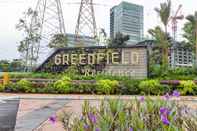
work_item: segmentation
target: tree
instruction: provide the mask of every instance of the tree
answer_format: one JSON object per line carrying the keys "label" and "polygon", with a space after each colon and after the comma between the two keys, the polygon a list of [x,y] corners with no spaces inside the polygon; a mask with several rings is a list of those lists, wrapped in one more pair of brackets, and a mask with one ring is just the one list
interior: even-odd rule
{"label": "tree", "polygon": [[[186,18],[187,21],[184,25],[183,29],[184,33],[183,36],[186,40],[186,42],[189,46],[193,48],[195,47],[196,37],[196,20],[195,15],[188,15]],[[195,12],[196,13],[197,15],[197,12]]]}
{"label": "tree", "polygon": [[165,32],[158,26],[156,27],[154,28],[156,29],[150,29],[148,32],[155,38],[156,46],[156,47],[160,49],[162,54],[162,63],[163,67],[166,67],[168,63],[168,53],[169,41],[167,40],[170,40],[167,36]]}
{"label": "tree", "polygon": [[114,38],[109,42],[109,46],[116,46],[114,47],[125,46],[126,45],[126,41],[130,40],[129,39],[129,35],[123,35],[123,34],[119,32],[117,33],[116,34],[115,38]]}
{"label": "tree", "polygon": [[9,69],[9,61],[7,60],[0,60],[0,70],[4,72],[7,72]]}
{"label": "tree", "polygon": [[105,30],[106,29],[101,28],[100,30],[99,28],[98,36],[96,36],[97,45],[106,45],[107,43],[108,38],[107,40],[107,34]]}
{"label": "tree", "polygon": [[5,71],[8,72],[6,71],[13,72],[18,72],[23,70],[24,66],[21,59],[13,59],[12,61],[6,60],[0,60],[0,71]]}
{"label": "tree", "polygon": [[68,45],[68,40],[66,35],[64,34],[55,34],[52,38],[48,45],[49,47],[54,49],[67,47]]}
{"label": "tree", "polygon": [[183,30],[184,32],[183,37],[187,40],[183,42],[187,43],[187,46],[191,47],[191,48],[196,50],[196,66],[197,64],[197,11],[193,14],[195,15],[188,15],[186,18],[187,22],[184,24]]}
{"label": "tree", "polygon": [[155,10],[158,14],[160,17],[161,21],[163,24],[165,28],[165,32],[167,35],[167,26],[169,22],[171,11],[171,0],[166,0],[168,1],[160,4],[160,8],[155,8]]}
{"label": "tree", "polygon": [[9,66],[11,70],[9,71],[17,72],[22,71],[24,68],[23,61],[20,59],[16,59],[12,60],[9,64]]}
{"label": "tree", "polygon": [[157,43],[159,43],[159,47],[161,47],[162,53],[162,65],[164,68],[164,69],[168,67],[168,48],[169,44],[168,39],[168,33],[167,28],[169,21],[171,13],[171,0],[166,0],[168,1],[160,4],[160,8],[155,8],[155,10],[158,14],[160,18],[162,23],[163,23],[165,30],[164,32],[160,27],[157,26],[155,29],[149,31],[150,34],[154,37],[155,37]]}
{"label": "tree", "polygon": [[[18,51],[20,52],[23,59],[25,63],[26,69],[24,70],[32,70],[33,66],[36,64],[39,57],[38,55],[39,53],[40,47],[38,43],[39,43],[40,37],[39,32],[40,24],[37,19],[36,21],[37,16],[37,12],[32,10],[30,7],[27,12],[24,13],[24,17],[20,19],[19,18],[19,22],[16,26],[16,29],[20,31],[23,31],[25,36],[24,38],[20,43],[18,47]],[[34,22],[33,20],[34,17]]]}

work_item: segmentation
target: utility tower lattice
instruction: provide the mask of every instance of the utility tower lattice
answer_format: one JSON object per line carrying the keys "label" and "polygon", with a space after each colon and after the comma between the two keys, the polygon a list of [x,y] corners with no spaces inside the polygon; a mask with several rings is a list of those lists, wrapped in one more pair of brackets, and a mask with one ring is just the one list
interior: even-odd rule
{"label": "utility tower lattice", "polygon": [[75,38],[76,42],[81,42],[81,36],[87,36],[91,37],[95,39],[97,35],[97,31],[95,17],[94,13],[93,0],[81,0],[80,8],[79,10],[79,14],[76,27],[75,32]]}
{"label": "utility tower lattice", "polygon": [[[37,18],[32,18],[32,26],[37,23],[41,24],[40,25],[40,29],[38,30],[38,34],[40,34],[41,39],[39,42],[40,48],[40,52],[43,53],[43,51],[46,51],[46,49],[49,42],[51,38],[52,37],[56,34],[65,34],[65,28],[64,21],[61,4],[60,0],[38,0],[35,11],[37,12]],[[46,53],[48,52],[44,52]]]}

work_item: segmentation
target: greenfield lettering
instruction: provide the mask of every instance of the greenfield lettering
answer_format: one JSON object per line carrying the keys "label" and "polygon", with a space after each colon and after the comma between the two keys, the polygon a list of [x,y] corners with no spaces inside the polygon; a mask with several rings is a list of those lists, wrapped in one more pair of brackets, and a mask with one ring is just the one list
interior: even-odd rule
{"label": "greenfield lettering", "polygon": [[121,63],[120,58],[121,60],[121,56],[118,52],[114,52],[112,53],[103,53],[81,54],[57,54],[55,57],[55,64],[58,65],[76,65],[78,64],[83,65],[87,65],[102,64],[100,63],[105,62],[111,64],[119,64]]}

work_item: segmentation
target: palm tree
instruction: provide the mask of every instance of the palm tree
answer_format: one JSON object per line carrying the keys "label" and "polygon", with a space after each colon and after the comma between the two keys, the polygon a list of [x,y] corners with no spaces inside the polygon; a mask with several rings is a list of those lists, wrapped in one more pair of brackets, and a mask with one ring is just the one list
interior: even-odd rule
{"label": "palm tree", "polygon": [[167,36],[165,32],[164,32],[159,26],[155,27],[155,29],[151,29],[148,31],[149,33],[150,34],[154,37],[157,45],[155,46],[160,49],[162,54],[162,63],[163,67],[167,67],[168,61],[168,48],[169,44],[168,40],[166,36]]}
{"label": "palm tree", "polygon": [[156,35],[158,32],[160,35],[164,35],[162,37],[163,41],[161,41],[161,42],[163,46],[160,48],[162,48],[162,52],[163,56],[162,63],[163,67],[165,67],[166,68],[168,64],[168,47],[169,43],[167,39],[167,27],[169,22],[171,11],[171,0],[166,0],[168,1],[160,4],[160,8],[155,8],[155,10],[158,14],[160,17],[161,21],[163,24],[165,28],[165,32],[164,34],[160,32],[162,32],[162,29],[157,27],[155,29],[156,33],[155,31]]}
{"label": "palm tree", "polygon": [[197,11],[193,14],[195,15],[188,15],[186,18],[187,22],[188,21],[185,25],[183,29],[185,33],[184,32],[183,37],[187,39],[188,43],[191,45],[195,45],[196,54],[195,52],[196,58],[196,67],[197,65]]}
{"label": "palm tree", "polygon": [[159,15],[161,20],[164,25],[165,29],[165,33],[167,34],[167,26],[169,22],[171,11],[171,0],[167,0],[167,2],[163,3],[160,4],[160,8],[155,8],[155,10],[158,14]]}

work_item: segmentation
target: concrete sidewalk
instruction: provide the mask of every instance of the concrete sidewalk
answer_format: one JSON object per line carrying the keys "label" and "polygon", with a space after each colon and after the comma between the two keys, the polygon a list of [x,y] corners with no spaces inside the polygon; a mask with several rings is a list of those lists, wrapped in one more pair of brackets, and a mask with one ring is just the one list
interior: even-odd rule
{"label": "concrete sidewalk", "polygon": [[[89,95],[67,94],[63,95],[59,94],[61,95],[55,94],[20,94],[4,93],[0,93],[0,98],[5,97],[16,97],[22,99],[30,99],[37,100],[35,99],[50,100],[55,100],[53,99],[58,100],[93,100],[110,99],[133,99],[137,97],[139,97],[139,95],[131,95],[133,96],[129,95],[91,95],[87,94]],[[181,96],[180,99],[184,101],[197,101],[197,96]],[[151,96],[151,98],[160,98],[157,96]]]}
{"label": "concrete sidewalk", "polygon": [[[20,104],[17,120],[16,124],[15,131],[31,131],[38,127],[51,116],[54,114],[56,114],[57,111],[64,107],[67,102],[68,101],[56,100],[52,101],[34,100],[21,100],[23,104]],[[25,108],[28,108],[30,109],[29,110],[24,110]],[[31,108],[28,106],[30,103],[32,108]],[[25,103],[27,103],[27,105],[22,105]],[[32,105],[34,106],[36,107],[32,107]]]}

